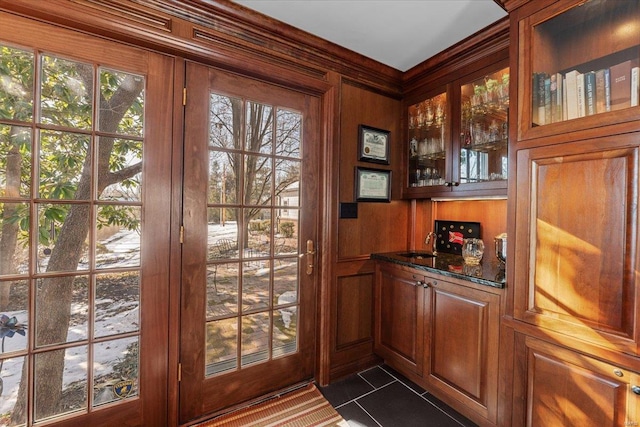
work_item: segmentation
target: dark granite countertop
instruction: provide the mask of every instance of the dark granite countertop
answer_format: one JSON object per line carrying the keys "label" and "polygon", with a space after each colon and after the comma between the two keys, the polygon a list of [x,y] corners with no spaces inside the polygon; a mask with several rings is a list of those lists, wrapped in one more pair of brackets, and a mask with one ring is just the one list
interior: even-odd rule
{"label": "dark granite countertop", "polygon": [[489,286],[497,288],[504,288],[506,283],[505,275],[505,271],[500,268],[498,260],[486,253],[481,262],[478,266],[471,266],[465,264],[462,256],[448,253],[438,253],[437,257],[414,258],[398,255],[404,253],[410,252],[429,253],[425,251],[399,251],[401,252],[381,253],[370,254],[372,259],[385,261],[455,278],[470,281],[477,284]]}

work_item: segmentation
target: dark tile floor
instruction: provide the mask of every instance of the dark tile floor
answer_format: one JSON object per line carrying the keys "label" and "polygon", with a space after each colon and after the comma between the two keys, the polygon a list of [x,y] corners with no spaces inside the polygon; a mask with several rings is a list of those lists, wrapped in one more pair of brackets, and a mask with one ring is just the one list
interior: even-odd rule
{"label": "dark tile floor", "polygon": [[473,423],[420,387],[386,365],[380,365],[341,380],[321,389],[322,394],[352,427],[474,427]]}

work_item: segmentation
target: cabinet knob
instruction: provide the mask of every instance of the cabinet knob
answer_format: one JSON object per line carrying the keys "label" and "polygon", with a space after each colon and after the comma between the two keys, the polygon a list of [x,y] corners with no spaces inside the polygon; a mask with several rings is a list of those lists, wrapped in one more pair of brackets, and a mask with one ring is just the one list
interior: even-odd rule
{"label": "cabinet knob", "polygon": [[444,183],[446,187],[450,187],[454,184],[451,182],[446,182]]}
{"label": "cabinet knob", "polygon": [[417,286],[421,286],[425,287],[426,286],[425,282],[421,281],[417,281]]}
{"label": "cabinet knob", "polygon": [[424,283],[424,288],[427,288],[435,286],[438,283],[435,281],[431,282],[428,282]]}
{"label": "cabinet knob", "polygon": [[635,394],[640,395],[640,386],[634,385],[631,388],[632,392]]}
{"label": "cabinet knob", "polygon": [[454,182],[452,185],[457,187],[458,186],[460,185],[460,182]]}

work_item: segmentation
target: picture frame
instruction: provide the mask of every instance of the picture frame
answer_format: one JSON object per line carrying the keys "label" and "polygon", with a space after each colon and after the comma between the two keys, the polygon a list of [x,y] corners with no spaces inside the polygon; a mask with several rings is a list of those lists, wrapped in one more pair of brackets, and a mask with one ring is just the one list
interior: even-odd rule
{"label": "picture frame", "polygon": [[384,170],[360,167],[355,167],[355,200],[358,202],[391,202],[391,170]]}
{"label": "picture frame", "polygon": [[359,152],[358,159],[359,161],[389,165],[390,163],[389,155],[390,151],[390,131],[376,128],[361,124],[359,127]]}

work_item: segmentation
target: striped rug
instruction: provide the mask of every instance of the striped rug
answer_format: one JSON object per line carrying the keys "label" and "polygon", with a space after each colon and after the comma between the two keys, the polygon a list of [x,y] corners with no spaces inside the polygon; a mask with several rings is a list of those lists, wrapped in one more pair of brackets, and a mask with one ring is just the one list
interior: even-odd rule
{"label": "striped rug", "polygon": [[198,425],[198,427],[215,427],[219,426],[230,427],[326,427],[333,426],[348,427],[348,423],[342,418],[323,396],[313,383],[309,385],[281,396],[222,416]]}

